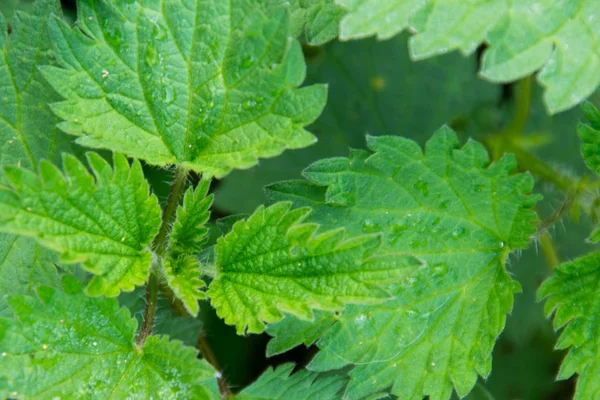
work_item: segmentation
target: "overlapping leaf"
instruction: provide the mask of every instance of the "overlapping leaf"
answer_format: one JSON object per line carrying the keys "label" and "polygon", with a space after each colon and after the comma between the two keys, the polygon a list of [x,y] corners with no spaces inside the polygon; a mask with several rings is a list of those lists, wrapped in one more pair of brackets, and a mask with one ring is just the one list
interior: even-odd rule
{"label": "overlapping leaf", "polygon": [[294,368],[294,364],[286,364],[273,369],[269,369],[260,376],[258,380],[240,392],[235,398],[241,400],[311,400],[315,399],[324,400],[336,400],[340,399],[344,388],[347,383],[347,377],[341,374],[324,375],[304,370],[291,374]]}
{"label": "overlapping leaf", "polygon": [[343,303],[368,303],[379,302],[389,299],[390,295],[384,286],[400,279],[420,262],[412,257],[403,255],[377,254],[381,239],[376,235],[364,235],[348,238],[343,228],[316,234],[318,224],[301,223],[311,211],[305,207],[291,211],[289,202],[281,202],[268,208],[260,207],[248,220],[237,222],[230,233],[219,239],[215,247],[216,261],[216,275],[209,288],[208,295],[219,316],[225,319],[226,323],[236,325],[238,333],[263,331],[266,323],[276,322],[283,317],[282,312],[286,312],[307,320],[313,319],[313,309],[336,310],[343,308]]}
{"label": "overlapping leaf", "polygon": [[146,281],[152,259],[149,247],[160,226],[160,210],[156,197],[150,194],[140,163],[136,160],[131,167],[123,155],[114,154],[114,169],[96,153],[88,153],[88,161],[94,173],[95,178],[88,172],[83,164],[71,155],[65,155],[63,159],[64,176],[58,169],[48,162],[39,163],[40,176],[28,170],[16,167],[5,167],[5,175],[10,185],[0,189],[0,230],[35,237],[43,245],[62,254],[61,260],[66,263],[82,262],[85,268],[95,275],[88,285],[87,292],[92,295],[117,296],[121,290],[130,290]]}
{"label": "overlapping leaf", "polygon": [[578,377],[575,399],[593,399],[600,396],[600,337],[598,333],[600,329],[600,253],[593,253],[564,264],[554,269],[556,275],[544,282],[539,291],[540,298],[546,297],[545,311],[549,316],[554,314],[554,326],[557,330],[563,328],[562,333],[556,347],[560,349],[570,349],[561,366],[557,379],[566,379],[577,373]]}
{"label": "overlapping leaf", "polygon": [[59,125],[66,132],[79,136],[77,142],[92,147],[109,148],[159,165],[180,164],[209,176],[221,177],[234,168],[247,168],[255,165],[259,157],[273,157],[288,149],[308,146],[316,139],[302,128],[318,116],[324,106],[326,91],[324,85],[297,89],[304,79],[305,67],[300,43],[288,37],[289,11],[287,6],[276,7],[251,0],[167,2],[148,0],[132,2],[114,2],[106,0],[78,0],[78,26],[72,29],[57,19],[51,25],[51,36],[60,67],[45,67],[43,73],[65,100],[52,106],[55,113],[66,121]]}
{"label": "overlapping leaf", "polygon": [[341,20],[340,35],[344,39],[368,36],[376,34],[381,38],[388,38],[408,28],[416,34],[411,40],[411,55],[418,59],[457,50],[470,54],[483,42],[490,45],[484,54],[481,75],[496,82],[509,82],[543,69],[538,79],[546,87],[545,100],[548,109],[554,113],[573,107],[592,93],[600,82],[600,29],[597,22],[600,17],[600,3],[594,0],[530,0],[522,2],[514,2],[506,0],[480,1],[440,0],[338,0],[339,4],[345,7],[349,13]]}
{"label": "overlapping leaf", "polygon": [[[458,54],[449,54],[413,63],[408,56],[407,35],[400,35],[389,40],[379,41],[373,39],[345,42],[332,42],[326,46],[307,53],[308,63],[307,82],[327,82],[329,86],[328,102],[321,116],[309,129],[319,137],[318,143],[305,149],[285,153],[278,157],[261,161],[260,165],[249,170],[235,171],[224,179],[216,189],[215,205],[221,210],[231,213],[248,213],[264,202],[263,186],[283,180],[300,178],[302,170],[311,163],[323,158],[346,155],[348,148],[365,148],[365,133],[396,135],[412,138],[421,143],[425,141],[430,133],[445,123],[453,122],[464,127],[465,134],[473,135],[483,131],[470,129],[474,123],[465,125],[463,121],[489,121],[489,108],[495,109],[501,94],[498,87],[476,77],[477,62],[476,57],[465,58]],[[495,124],[488,129],[497,129]]]}
{"label": "overlapping leaf", "polygon": [[288,2],[291,8],[292,22],[292,31],[297,35],[304,35],[308,43],[315,46],[323,44],[337,37],[339,33],[339,24],[342,17],[345,13],[342,7],[336,4],[334,0],[295,0],[291,1],[285,0],[275,0],[280,3]]}
{"label": "overlapping leaf", "polygon": [[513,294],[519,290],[519,284],[510,277],[504,266],[510,251],[526,247],[535,230],[536,217],[531,208],[539,198],[528,195],[534,180],[527,174],[512,175],[517,163],[509,156],[491,165],[483,147],[472,140],[460,150],[455,133],[444,127],[427,143],[424,154],[416,143],[399,137],[369,137],[368,142],[374,154],[362,151],[353,151],[350,158],[334,158],[313,164],[304,174],[313,182],[286,182],[272,186],[268,192],[272,200],[291,199],[295,205],[310,205],[315,209],[309,220],[320,223],[327,229],[343,225],[351,232],[383,232],[386,249],[402,254],[411,254],[425,260],[425,267],[414,269],[412,274],[394,288],[396,300],[373,306],[349,306],[317,343],[321,351],[308,367],[315,370],[328,370],[354,364],[345,398],[360,399],[391,389],[394,394],[407,399],[420,399],[425,396],[435,399],[448,399],[454,389],[462,397],[471,390],[479,375],[488,376],[491,368],[491,351],[513,305]]}
{"label": "overlapping leaf", "polygon": [[80,285],[70,276],[63,279],[64,292],[42,286],[38,291],[39,299],[18,295],[11,296],[9,301],[16,318],[8,320],[0,318],[0,397],[48,399],[66,398],[123,399],[135,398],[188,399],[219,400],[214,371],[210,365],[197,359],[197,350],[183,346],[180,342],[171,342],[165,337],[149,336],[142,346],[134,345],[134,337],[137,323],[124,308],[119,309],[118,302],[114,299],[86,297],[82,292]]}

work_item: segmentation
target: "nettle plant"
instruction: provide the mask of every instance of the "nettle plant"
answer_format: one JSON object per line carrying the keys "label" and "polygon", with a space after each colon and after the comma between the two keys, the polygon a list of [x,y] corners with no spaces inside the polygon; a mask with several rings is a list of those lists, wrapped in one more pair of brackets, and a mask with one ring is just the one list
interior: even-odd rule
{"label": "nettle plant", "polygon": [[[367,136],[367,150],[351,150],[348,157],[322,159],[304,169],[304,180],[278,182],[267,187],[267,203],[248,216],[232,216],[221,221],[222,236],[210,240],[211,178],[221,179],[235,169],[250,169],[261,159],[313,144],[316,138],[305,128],[319,116],[328,98],[326,85],[301,86],[307,70],[300,40],[316,46],[335,38],[350,39],[376,35],[383,40],[410,28],[410,54],[417,59],[456,50],[471,54],[485,41],[480,75],[497,82],[514,81],[538,70],[548,110],[553,113],[575,106],[594,91],[600,80],[600,4],[596,0],[479,2],[415,0],[264,1],[254,0],[77,0],[77,23],[65,22],[57,0],[36,0],[28,13],[18,11],[9,23],[0,18],[0,132],[2,136],[0,210],[0,397],[20,399],[91,398],[219,399],[372,399],[396,396],[402,399],[449,399],[454,392],[463,398],[491,372],[492,351],[521,286],[506,269],[510,255],[541,239],[564,210],[543,221],[537,216],[533,176],[517,169],[530,169],[516,139],[488,140],[485,145],[470,139],[463,146],[450,126],[441,127],[423,146],[400,136]],[[563,328],[557,348],[569,348],[558,378],[579,374],[575,398],[590,399],[600,397],[600,253],[593,253],[560,266],[538,291],[556,328]],[[273,337],[266,351],[274,356],[302,344],[318,346],[318,352],[305,368],[287,364],[266,371],[257,381],[233,394],[202,342],[195,348],[164,335],[156,304],[165,297],[175,318],[197,317],[201,300],[209,303],[221,318],[241,335],[266,332]],[[584,107],[590,125],[580,125],[584,158],[591,169],[600,173],[600,113],[589,103]],[[163,205],[150,189],[143,164],[167,168],[173,173],[170,192]],[[567,199],[593,217],[596,196],[589,186],[578,186]],[[145,291],[140,322],[117,300],[138,287]]]}

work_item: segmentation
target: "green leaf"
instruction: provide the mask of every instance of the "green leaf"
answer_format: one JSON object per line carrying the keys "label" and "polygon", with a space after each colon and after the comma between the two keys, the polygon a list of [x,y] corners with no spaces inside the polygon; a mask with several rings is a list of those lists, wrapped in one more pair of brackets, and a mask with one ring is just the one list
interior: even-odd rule
{"label": "green leaf", "polygon": [[[333,42],[322,48],[314,49],[308,56],[307,82],[327,82],[329,86],[328,102],[321,117],[309,128],[320,139],[315,145],[305,149],[285,153],[278,157],[262,161],[258,167],[243,171],[235,171],[224,179],[215,190],[215,206],[220,210],[230,213],[249,213],[264,202],[264,186],[277,181],[300,178],[302,170],[311,163],[323,158],[346,155],[349,148],[365,148],[365,133],[396,135],[412,138],[422,143],[428,138],[430,133],[449,121],[455,121],[457,126],[464,121],[471,122],[489,118],[486,107],[496,109],[501,93],[498,87],[476,77],[477,61],[475,57],[465,58],[458,54],[449,54],[415,63],[408,58],[407,35],[400,35],[382,42],[371,39],[347,42]],[[484,129],[472,129],[473,123],[465,125],[464,135],[475,135]]]}
{"label": "green leaf", "polygon": [[213,196],[206,196],[211,182],[203,179],[195,189],[189,187],[184,196],[183,205],[179,206],[176,212],[176,218],[170,236],[167,256],[164,261],[163,271],[166,282],[178,299],[182,301],[186,309],[192,316],[196,316],[199,310],[198,301],[207,297],[201,289],[205,286],[205,282],[201,279],[200,267],[195,255],[203,250],[203,246],[208,240],[208,229],[205,225],[209,219]]}
{"label": "green leaf", "polygon": [[210,216],[210,210],[213,200],[213,194],[207,196],[210,185],[210,181],[202,180],[195,189],[189,187],[184,196],[183,205],[178,207],[170,236],[169,249],[174,252],[195,253],[200,252],[208,239],[208,229],[205,225]]}
{"label": "green leaf", "polygon": [[116,299],[92,298],[83,295],[80,284],[73,278],[68,276],[63,279],[64,293],[47,287],[38,288],[39,299],[14,294],[8,299],[16,319],[0,319],[0,397],[51,399],[63,396],[67,398],[121,399],[132,398],[152,398],[219,399],[215,376],[215,372],[208,363],[197,359],[197,350],[183,346],[180,342],[169,341],[167,337],[149,336],[141,347],[133,343],[137,324],[126,309],[120,308]]}
{"label": "green leaf", "polygon": [[235,168],[250,168],[262,157],[273,157],[288,149],[307,147],[316,139],[303,128],[319,115],[326,100],[326,87],[317,85],[296,90],[305,78],[305,65],[299,43],[289,37],[289,7],[274,7],[248,0],[219,1],[191,1],[185,6],[178,2],[160,5],[155,2],[113,2],[105,0],[78,0],[78,23],[74,29],[55,19],[49,28],[60,67],[43,67],[43,74],[66,100],[53,105],[54,112],[64,120],[59,126],[68,133],[79,136],[77,142],[87,146],[112,149],[157,165],[178,164],[202,173],[207,177],[222,177]]}
{"label": "green leaf", "polygon": [[590,102],[586,102],[583,107],[586,119],[588,120],[588,124],[580,123],[578,127],[578,133],[582,141],[581,149],[584,160],[587,166],[593,171],[600,174],[600,113],[596,107]]}
{"label": "green leaf", "polygon": [[163,271],[165,276],[165,280],[177,298],[182,301],[186,309],[192,316],[197,316],[199,309],[198,300],[205,299],[207,295],[202,290],[206,285],[201,276],[200,265],[195,256],[188,254],[182,254],[178,255],[168,255],[163,262],[165,263]]}
{"label": "green leaf", "polygon": [[455,133],[443,127],[427,143],[424,154],[416,143],[400,137],[368,137],[368,145],[375,152],[353,151],[350,158],[335,158],[321,161],[306,169],[305,174],[312,182],[286,182],[272,186],[268,192],[272,201],[291,200],[297,206],[311,206],[314,210],[309,220],[323,225],[323,230],[345,225],[350,234],[361,232],[382,232],[384,236],[384,251],[413,255],[425,261],[424,268],[415,268],[407,278],[392,288],[397,299],[379,305],[347,307],[332,328],[323,332],[318,344],[320,351],[308,368],[320,371],[354,365],[345,398],[358,399],[388,389],[401,398],[420,399],[425,396],[435,399],[449,399],[453,389],[463,397],[474,387],[478,375],[487,376],[491,368],[491,352],[513,303],[513,295],[521,287],[507,272],[505,265],[510,251],[526,247],[536,231],[536,215],[531,209],[539,198],[528,194],[533,186],[533,179],[527,174],[513,175],[517,162],[510,155],[491,165],[484,147],[472,140],[460,149]]}
{"label": "green leaf", "polygon": [[273,323],[283,318],[282,311],[306,320],[313,319],[313,309],[336,310],[343,308],[343,303],[368,303],[379,302],[389,299],[390,295],[384,286],[401,278],[407,269],[421,264],[415,258],[403,255],[377,254],[381,239],[376,235],[365,235],[348,238],[342,228],[317,234],[318,225],[302,223],[311,211],[305,208],[290,211],[290,203],[283,202],[267,208],[261,206],[248,220],[237,222],[230,233],[218,240],[215,247],[216,261],[216,275],[209,288],[208,295],[219,316],[229,324],[234,324],[240,334],[245,332],[258,333],[265,329],[264,323]]}
{"label": "green leaf", "polygon": [[87,287],[87,294],[95,295],[117,296],[122,289],[128,291],[145,282],[148,276],[152,257],[149,247],[160,226],[160,210],[156,196],[149,194],[148,184],[144,179],[140,163],[136,161],[130,166],[126,158],[118,153],[113,156],[114,169],[96,153],[88,153],[87,158],[95,176],[91,175],[80,161],[68,154],[63,157],[64,176],[54,165],[44,161],[39,164],[39,176],[28,170],[15,167],[5,167],[5,174],[10,186],[0,189],[0,231],[36,237],[40,244],[61,253],[61,261],[65,263],[81,262],[86,269],[95,275]]}
{"label": "green leaf", "polygon": [[554,315],[554,326],[556,330],[563,328],[556,349],[570,349],[561,366],[557,379],[566,379],[575,374],[579,374],[575,396],[576,400],[590,399],[597,398],[600,394],[600,338],[598,334],[600,327],[600,307],[598,303],[600,296],[600,253],[596,252],[564,264],[554,269],[555,275],[544,282],[538,292],[539,298],[546,298],[545,311],[548,316]]}
{"label": "green leaf", "polygon": [[40,285],[60,288],[60,279],[55,264],[59,260],[55,253],[40,246],[34,239],[2,233],[0,237],[0,317],[9,317],[11,313],[7,301],[7,296],[13,294],[31,295],[36,287]]}
{"label": "green leaf", "polygon": [[13,21],[11,34],[8,36],[6,22],[0,13],[0,141],[0,165],[17,164],[30,168],[36,168],[40,159],[58,161],[61,152],[74,152],[69,142],[69,137],[55,127],[60,120],[49,109],[48,104],[60,100],[60,97],[45,80],[38,70],[38,65],[55,63],[47,33],[47,22],[52,14],[60,14],[59,2],[55,0],[40,0],[35,2],[31,13],[17,12]]}
{"label": "green leaf", "polygon": [[573,107],[591,94],[599,86],[600,78],[596,71],[600,68],[600,32],[595,21],[600,17],[600,3],[594,0],[532,0],[525,2],[514,2],[506,0],[482,1],[433,0],[338,0],[339,4],[345,7],[349,13],[341,20],[340,37],[344,39],[358,38],[376,34],[381,39],[386,39],[406,29],[416,33],[411,39],[411,54],[414,59],[420,59],[457,50],[467,54],[473,53],[482,42],[488,44],[488,48],[484,53],[481,75],[495,82],[510,82],[533,73],[541,68],[539,79],[541,84],[546,87],[545,102],[550,112],[555,113]]}
{"label": "green leaf", "polygon": [[325,375],[303,370],[297,372],[292,374],[294,368],[294,364],[285,364],[274,369],[270,368],[259,377],[256,381],[236,395],[236,399],[243,400],[311,400],[315,399],[324,400],[335,400],[340,399],[344,388],[347,383],[347,377],[341,374],[331,375]]}
{"label": "green leaf", "polygon": [[342,7],[336,4],[334,0],[295,0],[291,1],[285,0],[279,0],[279,3],[289,2],[291,10],[292,22],[292,30],[295,35],[304,34],[307,42],[311,45],[316,46],[321,45],[337,37],[339,33],[339,24],[341,19],[345,13]]}
{"label": "green leaf", "polygon": [[336,315],[326,312],[317,310],[313,320],[308,321],[299,319],[292,316],[287,316],[279,322],[268,325],[266,332],[274,338],[268,342],[266,355],[269,357],[283,353],[295,347],[300,344],[307,346],[314,344],[321,336],[323,332],[329,329],[332,325],[338,321]]}

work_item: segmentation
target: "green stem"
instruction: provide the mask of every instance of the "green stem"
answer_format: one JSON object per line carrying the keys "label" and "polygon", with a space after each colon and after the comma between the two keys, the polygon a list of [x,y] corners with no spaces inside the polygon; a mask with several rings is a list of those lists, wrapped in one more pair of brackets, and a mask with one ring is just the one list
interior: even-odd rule
{"label": "green stem", "polygon": [[529,75],[521,80],[519,86],[519,91],[517,95],[516,108],[515,114],[507,130],[507,135],[512,136],[519,136],[524,131],[530,112],[531,107],[532,89],[533,76]]}
{"label": "green stem", "polygon": [[233,396],[229,388],[229,386],[223,374],[216,357],[204,333],[201,333],[198,338],[197,342],[197,346],[202,354],[206,361],[213,365],[220,375],[218,379],[217,379],[219,390],[223,398],[229,398]]}
{"label": "green stem", "polygon": [[[168,242],[168,236],[170,232],[173,221],[176,215],[176,211],[187,184],[188,171],[178,166],[175,173],[171,188],[163,214],[161,226],[158,233],[153,242],[152,248],[156,256],[159,258],[163,256],[166,250]],[[152,270],[146,288],[146,304],[144,314],[143,323],[138,336],[137,345],[142,346],[148,336],[152,333],[157,303],[159,288],[159,282],[156,271]]]}

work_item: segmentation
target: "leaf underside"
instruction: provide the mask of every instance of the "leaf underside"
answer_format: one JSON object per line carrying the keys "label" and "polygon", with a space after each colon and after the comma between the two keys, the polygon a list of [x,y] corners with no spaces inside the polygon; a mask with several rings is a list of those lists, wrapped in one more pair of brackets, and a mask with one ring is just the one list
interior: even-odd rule
{"label": "leaf underside", "polygon": [[575,374],[579,374],[574,400],[595,399],[600,396],[600,337],[598,333],[600,329],[600,253],[596,252],[554,268],[555,275],[543,283],[538,292],[539,298],[546,298],[545,311],[548,316],[554,315],[553,323],[556,330],[562,329],[556,348],[561,349],[569,349],[558,374],[557,379],[567,379]]}
{"label": "leaf underside", "polygon": [[[485,378],[491,371],[491,352],[513,303],[513,294],[521,288],[509,275],[504,266],[510,251],[526,247],[536,228],[536,215],[531,209],[539,197],[528,195],[533,185],[532,176],[514,173],[517,161],[508,156],[490,165],[487,153],[481,145],[471,140],[460,149],[455,133],[443,127],[427,143],[424,154],[416,143],[404,138],[385,136],[368,138],[368,146],[374,153],[354,150],[349,158],[333,158],[315,163],[304,172],[310,182],[292,181],[273,185],[267,190],[271,201],[289,200],[296,206],[310,206],[314,210],[307,221],[322,224],[324,230],[344,225],[350,234],[368,232],[383,233],[385,251],[415,255],[426,262],[422,268],[415,268],[402,282],[391,287],[396,299],[379,305],[349,306],[333,320],[319,319],[323,327],[318,344],[320,351],[308,367],[316,371],[325,371],[352,365],[351,378],[344,399],[364,399],[371,394],[389,390],[402,398],[419,399],[428,395],[432,400],[449,399],[453,389],[463,397],[473,388],[479,374]],[[292,336],[275,342],[274,351],[279,352],[305,341]],[[285,324],[298,325],[288,316],[271,334],[286,331]]]}
{"label": "leaf underside", "polygon": [[91,295],[117,296],[121,290],[129,291],[145,282],[148,276],[152,259],[149,247],[160,226],[160,208],[156,197],[150,194],[140,163],[136,161],[130,166],[126,158],[118,153],[113,156],[114,168],[96,153],[87,153],[88,162],[95,176],[90,174],[84,165],[71,155],[63,155],[64,176],[54,165],[44,161],[40,163],[38,175],[26,169],[15,167],[5,167],[4,172],[9,186],[0,188],[0,231],[35,237],[40,244],[61,253],[61,261],[65,263],[80,263],[94,275],[87,287],[87,293]]}
{"label": "leaf underside", "polygon": [[555,113],[575,106],[592,93],[600,82],[600,26],[597,22],[600,17],[600,3],[595,0],[532,0],[521,2],[506,0],[478,1],[448,0],[336,0],[348,10],[340,25],[340,38],[347,39],[376,35],[384,40],[408,28],[414,35],[411,39],[411,54],[413,58],[419,59],[456,50],[469,54],[474,52],[480,44],[485,42],[488,46],[483,56],[481,75],[496,82],[510,82],[533,73],[540,69],[539,82],[547,88],[544,98],[550,112]]}
{"label": "leaf underside", "polygon": [[170,2],[151,0],[131,2],[112,2],[105,0],[78,0],[78,26],[71,28],[56,18],[50,25],[50,34],[60,67],[43,67],[42,73],[66,101],[53,104],[53,111],[65,121],[59,125],[65,132],[78,136],[77,142],[90,147],[107,148],[159,165],[178,164],[209,176],[223,177],[234,168],[248,168],[256,164],[259,158],[273,157],[288,149],[307,147],[316,139],[302,128],[318,117],[325,103],[326,89],[322,85],[296,89],[305,78],[305,65],[299,42],[288,37],[290,19],[288,6],[275,6],[250,0]]}
{"label": "leaf underside", "polygon": [[215,248],[217,273],[207,293],[218,314],[229,324],[234,324],[240,334],[245,332],[258,333],[265,329],[265,323],[275,322],[283,318],[282,311],[306,320],[313,319],[313,309],[336,310],[343,308],[343,303],[371,303],[386,301],[390,296],[385,286],[402,278],[406,270],[421,264],[410,256],[378,254],[380,239],[377,235],[365,235],[348,238],[342,228],[317,234],[318,225],[301,223],[311,211],[307,207],[290,211],[290,202],[282,202],[267,208],[261,207],[247,220],[237,222],[229,233],[218,240]]}
{"label": "leaf underside", "polygon": [[192,348],[186,348],[178,341],[169,341],[167,337],[149,336],[140,348],[133,343],[137,324],[126,309],[119,307],[116,299],[86,297],[82,292],[79,283],[68,275],[63,280],[64,293],[47,287],[38,288],[39,299],[18,295],[10,295],[9,302],[16,317],[10,320],[0,319],[0,397],[45,399],[70,398],[119,399],[144,398],[216,400],[220,398],[216,383],[215,372],[208,363],[197,359],[197,351]]}

